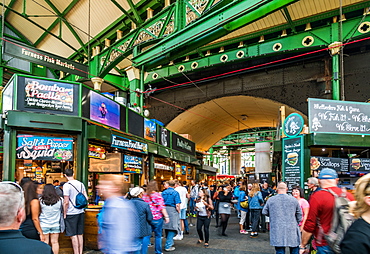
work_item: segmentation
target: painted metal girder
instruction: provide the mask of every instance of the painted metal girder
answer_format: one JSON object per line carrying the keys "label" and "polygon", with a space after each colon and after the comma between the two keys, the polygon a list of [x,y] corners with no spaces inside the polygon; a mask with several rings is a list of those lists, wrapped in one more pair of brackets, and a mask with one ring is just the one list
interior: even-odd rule
{"label": "painted metal girder", "polygon": [[[272,12],[299,0],[242,0],[229,2],[229,0],[219,1],[213,0],[205,1],[211,3],[203,6],[199,5],[195,6],[192,0],[179,0],[159,13],[153,18],[145,22],[139,27],[116,42],[93,59],[90,66],[92,66],[90,72],[94,75],[103,77],[120,62],[128,56],[133,55],[132,61],[134,66],[146,66],[147,68],[168,62],[167,56],[175,57],[183,54],[233,31],[247,24],[257,20]],[[184,17],[186,20],[186,24],[183,28],[177,22],[184,22]],[[185,2],[185,8],[179,8],[178,5],[184,5]],[[189,12],[194,18],[189,20]]]}
{"label": "painted metal girder", "polygon": [[[214,53],[210,55],[178,63],[174,65],[167,65],[149,72],[144,82],[145,84],[158,82],[164,78],[173,77],[182,73],[200,71],[210,66],[216,66],[219,64],[224,64],[239,61],[245,61],[257,57],[264,57],[286,53],[290,53],[294,52],[298,54],[301,52],[309,52],[319,48],[327,48],[330,44],[336,40],[337,34],[333,33],[334,27],[339,25],[339,23],[333,23],[333,24],[318,28],[269,40],[259,43],[244,46],[240,48],[236,48],[220,53]],[[370,16],[360,16],[346,21],[342,23],[343,27],[343,42],[370,36]]]}
{"label": "painted metal girder", "polygon": [[141,66],[143,65],[147,68],[154,67],[170,61],[174,57],[178,56],[195,49],[200,46],[206,44],[231,32],[239,28],[257,20],[296,1],[294,0],[276,0],[272,1],[266,0],[242,0],[240,1],[235,1],[214,12],[207,14],[190,25],[162,40],[153,47],[145,51],[134,55],[132,60],[134,65]]}

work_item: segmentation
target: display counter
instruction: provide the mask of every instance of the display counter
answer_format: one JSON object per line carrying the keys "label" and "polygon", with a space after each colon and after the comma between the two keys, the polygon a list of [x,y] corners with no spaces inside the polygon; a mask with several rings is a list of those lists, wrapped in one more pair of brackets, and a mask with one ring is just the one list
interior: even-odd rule
{"label": "display counter", "polygon": [[[84,240],[84,250],[98,250],[98,227],[96,215],[100,212],[101,206],[89,206],[89,208],[85,209],[85,217]],[[62,254],[68,254],[73,253],[73,251],[70,237],[65,236],[64,232],[62,235],[61,233],[59,239],[60,249],[59,253]]]}

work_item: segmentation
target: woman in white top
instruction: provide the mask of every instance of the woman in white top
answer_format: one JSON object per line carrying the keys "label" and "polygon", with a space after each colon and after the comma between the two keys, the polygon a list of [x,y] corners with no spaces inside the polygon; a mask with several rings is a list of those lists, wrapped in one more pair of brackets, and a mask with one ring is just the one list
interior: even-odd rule
{"label": "woman in white top", "polygon": [[[197,230],[199,237],[198,244],[202,243],[204,240],[204,247],[207,248],[209,247],[209,228],[211,220],[210,215],[211,217],[211,210],[213,210],[214,209],[212,200],[211,199],[208,194],[208,191],[203,191],[205,190],[201,189],[198,194],[199,196],[196,200],[196,204],[195,208],[198,212],[197,221]],[[203,237],[202,226],[204,229],[204,233],[205,237]]]}
{"label": "woman in white top", "polygon": [[52,249],[54,254],[58,254],[59,250],[59,244],[58,240],[60,231],[61,233],[60,224],[60,219],[62,208],[62,200],[56,192],[55,187],[51,184],[46,184],[42,196],[40,197],[41,213],[39,218],[41,227],[44,237],[44,242],[48,244],[51,242]]}

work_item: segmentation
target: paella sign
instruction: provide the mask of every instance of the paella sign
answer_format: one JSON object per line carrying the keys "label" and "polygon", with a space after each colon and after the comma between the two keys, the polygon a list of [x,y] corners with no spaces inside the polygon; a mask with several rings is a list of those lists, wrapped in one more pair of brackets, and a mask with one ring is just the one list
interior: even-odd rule
{"label": "paella sign", "polygon": [[60,161],[73,161],[73,138],[57,137],[48,137],[28,135],[17,135],[17,146],[16,153],[17,159],[34,160]]}

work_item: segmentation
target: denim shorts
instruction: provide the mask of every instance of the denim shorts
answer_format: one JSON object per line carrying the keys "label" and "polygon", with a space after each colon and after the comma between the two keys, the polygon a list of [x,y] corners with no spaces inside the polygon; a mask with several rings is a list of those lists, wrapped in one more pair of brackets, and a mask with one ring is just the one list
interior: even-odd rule
{"label": "denim shorts", "polygon": [[186,218],[186,210],[188,209],[185,208],[180,210],[180,215],[179,213],[180,220],[185,220]]}
{"label": "denim shorts", "polygon": [[49,234],[60,233],[60,227],[41,227],[43,234]]}

